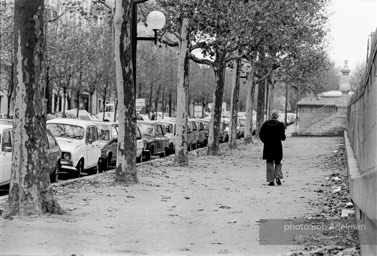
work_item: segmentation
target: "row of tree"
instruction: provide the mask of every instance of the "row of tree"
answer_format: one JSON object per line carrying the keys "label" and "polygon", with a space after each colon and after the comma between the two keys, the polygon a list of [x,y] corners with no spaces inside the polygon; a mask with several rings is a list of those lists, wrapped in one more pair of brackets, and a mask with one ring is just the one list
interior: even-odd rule
{"label": "row of tree", "polygon": [[[320,82],[318,75],[328,67],[324,41],[326,34],[325,26],[327,17],[325,11],[328,0],[290,0],[248,0],[240,1],[218,0],[157,0],[141,4],[137,10],[142,14],[153,8],[162,10],[167,18],[167,24],[160,34],[160,43],[172,49],[159,62],[155,62],[155,54],[148,54],[147,49],[138,61],[146,69],[139,77],[145,77],[138,90],[133,75],[134,37],[131,31],[132,10],[139,1],[123,0],[92,0],[93,8],[110,22],[111,27],[90,29],[76,25],[60,27],[47,22],[43,0],[15,0],[13,44],[14,52],[15,106],[14,147],[10,193],[10,214],[33,214],[43,212],[62,212],[49,187],[45,148],[47,141],[44,135],[47,110],[42,105],[49,100],[49,89],[51,84],[59,84],[63,94],[73,88],[78,95],[84,88],[90,92],[90,87],[108,92],[107,86],[115,80],[119,114],[119,129],[117,161],[115,177],[118,182],[129,183],[138,183],[135,160],[136,148],[136,95],[143,95],[143,88],[154,87],[156,98],[169,82],[176,81],[170,89],[176,94],[176,149],[175,164],[181,166],[188,165],[187,144],[187,125],[190,84],[200,85],[201,78],[206,76],[204,93],[191,91],[191,97],[213,102],[207,154],[219,154],[219,132],[227,69],[232,69],[230,148],[237,147],[235,136],[240,87],[240,75],[243,68],[249,66],[245,91],[246,124],[245,143],[252,142],[252,109],[257,106],[257,128],[264,122],[266,106],[275,84],[280,83],[292,85],[302,92],[308,89],[315,90],[313,80]],[[75,1],[71,1],[64,12],[77,12],[86,17],[94,17],[93,11],[87,11]],[[197,67],[191,67],[194,62],[210,68],[212,74],[203,71],[203,76],[198,76]],[[161,77],[156,84],[156,77],[147,76],[153,68],[153,75],[160,73]],[[57,15],[52,21],[61,17]]]}

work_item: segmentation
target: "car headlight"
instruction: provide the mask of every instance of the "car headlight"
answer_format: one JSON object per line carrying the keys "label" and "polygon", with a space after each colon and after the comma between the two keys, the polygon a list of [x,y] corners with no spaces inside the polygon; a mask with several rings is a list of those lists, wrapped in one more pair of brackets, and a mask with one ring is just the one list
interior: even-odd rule
{"label": "car headlight", "polygon": [[67,161],[71,160],[71,154],[67,152],[64,152],[63,155],[63,159],[65,160],[69,160]]}

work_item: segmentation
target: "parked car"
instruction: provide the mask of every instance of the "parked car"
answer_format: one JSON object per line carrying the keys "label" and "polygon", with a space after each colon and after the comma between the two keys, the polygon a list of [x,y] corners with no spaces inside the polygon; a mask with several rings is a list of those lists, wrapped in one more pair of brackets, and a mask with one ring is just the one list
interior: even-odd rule
{"label": "parked car", "polygon": [[145,159],[148,160],[152,157],[151,156],[157,155],[161,157],[165,157],[169,152],[169,138],[165,136],[161,122],[151,121],[138,121],[136,125],[140,128],[141,135],[144,141],[144,151],[143,149]]}
{"label": "parked car", "polygon": [[[98,124],[99,134],[100,143],[104,143],[101,151],[101,155],[98,162],[100,171],[104,171],[109,169],[109,166],[116,163],[117,157],[118,133],[118,125],[115,123],[102,122]],[[137,126],[136,134],[137,144],[137,148],[136,161],[141,163],[142,159],[142,154],[144,146],[144,142],[143,142],[139,128]]]}
{"label": "parked car", "polygon": [[[226,123],[224,119],[225,118],[221,118],[220,122],[219,133],[219,142],[222,143],[227,141],[228,137],[228,133],[226,129]],[[205,126],[204,130],[206,131],[207,145],[208,143],[209,131],[210,121],[211,123],[211,118],[209,117],[205,117],[207,118],[200,119],[204,124],[205,122]]]}
{"label": "parked car", "polygon": [[0,127],[1,141],[0,162],[0,185],[5,185],[10,183],[11,175],[12,153],[13,141],[12,134],[13,126],[11,125],[5,124],[1,124]]}
{"label": "parked car", "polygon": [[[10,183],[11,177],[12,152],[13,150],[13,126],[6,124],[0,124],[0,145],[1,143],[0,152],[0,185],[5,185]],[[46,150],[48,164],[47,164],[50,175],[50,179],[51,183],[57,182],[59,177],[61,152],[60,148],[56,140],[52,134],[48,129],[46,132],[48,142]]]}
{"label": "parked car", "polygon": [[198,134],[198,141],[197,143],[199,147],[203,147],[206,146],[206,134],[203,122],[201,120],[197,119],[189,119],[189,121],[194,122],[196,127],[196,130],[193,131],[196,131]]}
{"label": "parked car", "polygon": [[[173,119],[175,118],[171,118],[167,120],[163,119],[158,121],[164,125],[164,129],[165,134],[169,139],[169,147],[170,153],[175,153],[175,148],[176,142],[175,143],[176,129],[176,120]],[[197,134],[192,132],[192,131],[189,124],[187,132],[187,150],[189,151],[193,148],[193,144],[197,143]],[[174,149],[174,150],[171,150],[173,145]]]}
{"label": "parked car", "polygon": [[53,119],[48,121],[47,122],[47,127],[55,137],[62,151],[61,164],[61,170],[67,172],[74,177],[80,177],[81,173],[85,171],[87,172],[92,168],[96,167],[96,171],[99,172],[98,161],[101,154],[101,144],[98,138],[98,131],[96,122],[87,121],[75,119]]}
{"label": "parked car", "polygon": [[207,146],[208,145],[209,129],[210,123],[210,119],[206,118],[202,118],[204,119],[200,119],[200,120],[202,123],[203,124],[205,137],[204,146]]}
{"label": "parked car", "polygon": [[118,131],[118,124],[114,122],[97,122],[98,134],[98,138],[101,145],[102,146],[101,151],[101,155],[98,162],[99,166],[99,172],[108,170],[110,165],[116,162],[117,147]]}
{"label": "parked car", "polygon": [[243,138],[245,134],[246,120],[242,118],[239,118],[239,122],[240,126],[239,125],[240,134],[240,138]]}
{"label": "parked car", "polygon": [[199,129],[197,127],[195,122],[193,121],[188,121],[188,133],[189,135],[189,132],[192,137],[192,139],[190,145],[190,149],[197,149],[199,144]]}
{"label": "parked car", "polygon": [[228,142],[229,140],[229,130],[230,122],[229,118],[221,118],[221,123],[222,123],[220,127],[221,127],[220,133],[221,132],[222,134],[222,141],[220,142]]}
{"label": "parked car", "polygon": [[[229,139],[230,133],[230,119],[228,118],[222,118],[222,120],[225,124],[226,137],[226,141],[230,140]],[[236,138],[239,139],[241,138],[241,122],[239,118],[237,118],[237,124],[236,128],[237,132]]]}
{"label": "parked car", "polygon": [[163,126],[165,136],[169,138],[169,154],[173,154],[175,153],[176,137],[175,139],[176,133],[176,122],[171,120],[168,121],[162,120],[160,121]]}
{"label": "parked car", "polygon": [[62,152],[60,147],[56,139],[50,130],[46,130],[46,133],[48,141],[48,145],[46,150],[48,162],[48,166],[50,175],[50,179],[51,183],[59,182],[58,181],[58,180],[61,168],[61,160]]}

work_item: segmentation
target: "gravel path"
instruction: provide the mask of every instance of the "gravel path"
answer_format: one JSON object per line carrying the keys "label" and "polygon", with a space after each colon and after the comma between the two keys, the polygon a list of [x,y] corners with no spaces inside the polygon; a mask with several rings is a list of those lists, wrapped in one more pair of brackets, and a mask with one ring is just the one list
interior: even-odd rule
{"label": "gravel path", "polygon": [[56,187],[56,195],[63,208],[67,210],[66,215],[20,218],[9,220],[0,219],[0,255],[210,255],[217,254],[240,255],[281,255],[303,246],[273,245],[259,245],[259,219],[282,219],[307,216],[317,213],[321,210],[321,205],[310,203],[318,200],[323,194],[316,192],[326,181],[325,177],[331,173],[323,164],[325,157],[335,149],[341,138],[337,137],[288,137],[284,145],[283,172],[285,176],[282,186],[267,187],[265,176],[265,163],[261,160],[262,144],[240,145],[239,149],[226,152],[220,156],[213,157],[201,156],[190,156],[190,167],[173,167],[170,160],[138,167],[140,184],[129,186],[114,185],[112,172]]}

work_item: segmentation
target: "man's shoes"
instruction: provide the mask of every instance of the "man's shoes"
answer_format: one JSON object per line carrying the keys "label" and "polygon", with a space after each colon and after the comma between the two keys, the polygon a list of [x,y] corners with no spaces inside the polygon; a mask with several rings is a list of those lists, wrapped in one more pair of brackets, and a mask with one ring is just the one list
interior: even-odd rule
{"label": "man's shoes", "polygon": [[276,178],[276,181],[277,185],[281,185],[282,184],[279,178]]}
{"label": "man's shoes", "polygon": [[274,186],[274,182],[271,182],[267,185],[270,186]]}

